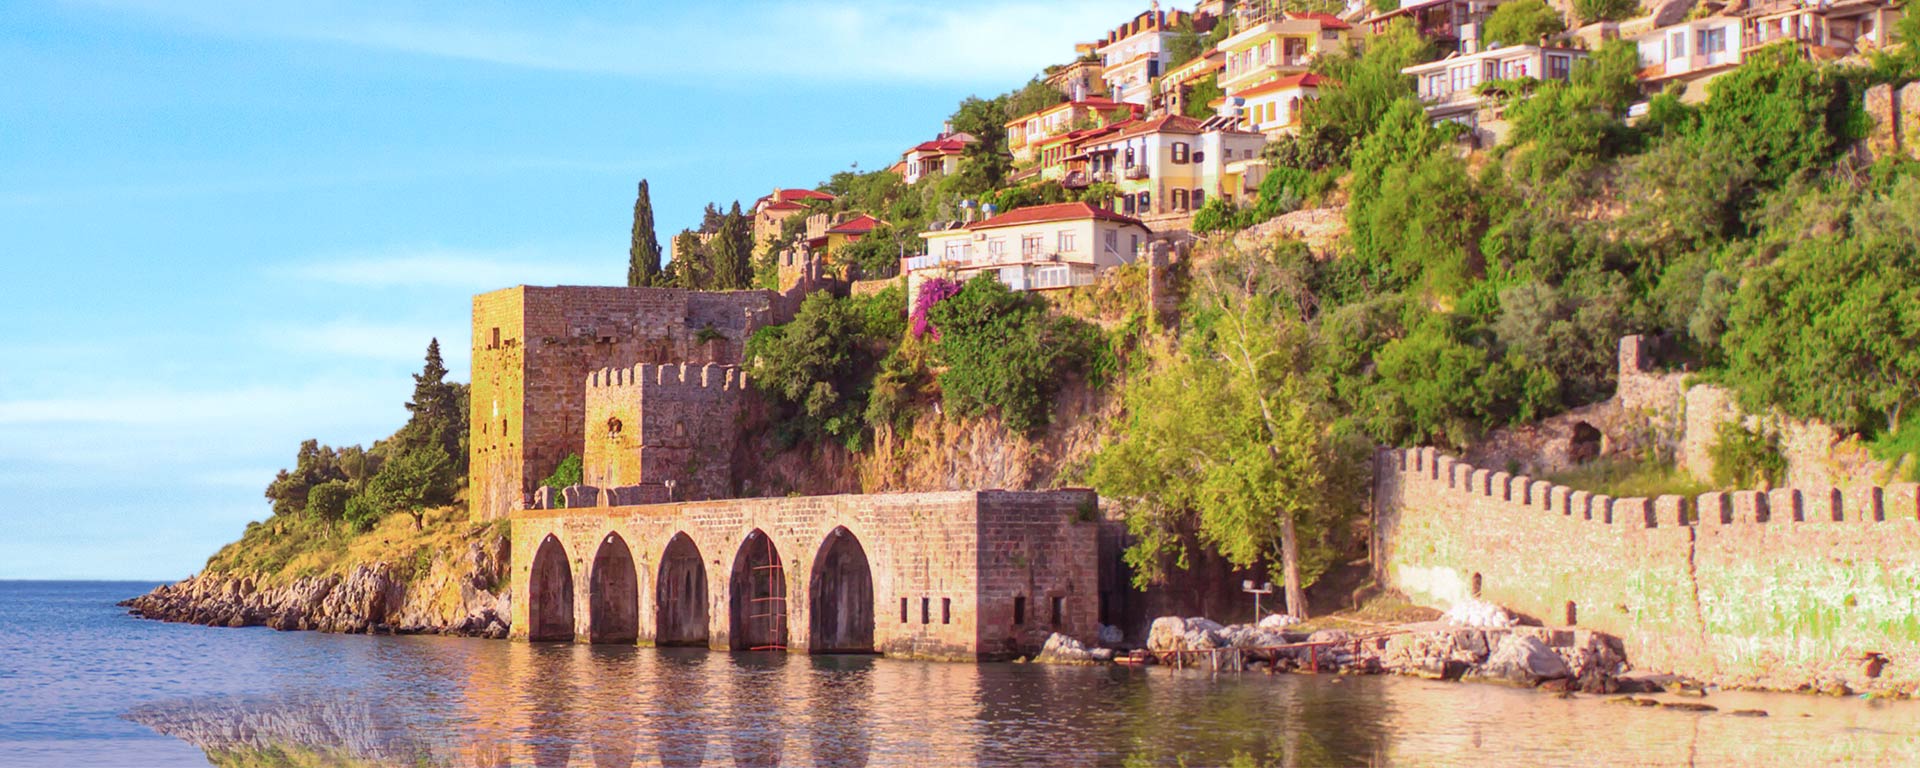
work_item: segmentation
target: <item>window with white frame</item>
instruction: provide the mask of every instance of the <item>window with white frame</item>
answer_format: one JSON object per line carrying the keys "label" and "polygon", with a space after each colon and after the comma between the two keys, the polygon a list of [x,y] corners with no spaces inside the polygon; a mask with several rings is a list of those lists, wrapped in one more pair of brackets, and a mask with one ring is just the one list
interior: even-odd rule
{"label": "window with white frame", "polygon": [[1039,255],[1044,251],[1044,235],[1040,234],[1030,234],[1022,236],[1022,257],[1031,257]]}
{"label": "window with white frame", "polygon": [[1185,142],[1174,142],[1171,146],[1171,159],[1174,164],[1185,164],[1189,161],[1190,155],[1190,145]]}
{"label": "window with white frame", "polygon": [[1475,85],[1474,78],[1477,69],[1471,66],[1453,67],[1451,89],[1455,92],[1470,90]]}
{"label": "window with white frame", "polygon": [[1075,234],[1072,230],[1062,230],[1057,233],[1057,252],[1062,253],[1071,253],[1076,251]]}
{"label": "window with white frame", "polygon": [[1437,73],[1428,75],[1424,80],[1424,89],[1426,97],[1433,98],[1445,95],[1447,81],[1445,75]]}
{"label": "window with white frame", "polygon": [[1699,30],[1697,38],[1697,51],[1701,54],[1709,56],[1726,52],[1727,48],[1727,42],[1726,27]]}
{"label": "window with white frame", "polygon": [[990,256],[997,257],[1003,256],[1005,251],[1005,238],[1001,237],[998,237],[988,240],[988,253]]}
{"label": "window with white frame", "polygon": [[1107,250],[1117,252],[1118,248],[1118,231],[1114,229],[1108,229],[1105,234],[1105,246]]}

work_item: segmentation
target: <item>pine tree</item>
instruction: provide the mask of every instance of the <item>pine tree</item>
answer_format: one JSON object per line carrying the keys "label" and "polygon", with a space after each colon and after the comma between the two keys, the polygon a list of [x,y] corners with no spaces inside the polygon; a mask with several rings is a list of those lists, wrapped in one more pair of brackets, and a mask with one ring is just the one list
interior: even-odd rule
{"label": "pine tree", "polygon": [[436,337],[430,342],[422,372],[414,375],[415,385],[413,397],[405,406],[411,414],[409,421],[394,437],[401,450],[426,446],[436,446],[463,469],[467,425],[466,412],[466,389],[462,384],[445,382],[447,373]]}
{"label": "pine tree", "polygon": [[643,178],[639,183],[637,198],[634,206],[628,282],[629,287],[640,287],[660,284],[662,252],[661,245],[656,234],[648,181]]}

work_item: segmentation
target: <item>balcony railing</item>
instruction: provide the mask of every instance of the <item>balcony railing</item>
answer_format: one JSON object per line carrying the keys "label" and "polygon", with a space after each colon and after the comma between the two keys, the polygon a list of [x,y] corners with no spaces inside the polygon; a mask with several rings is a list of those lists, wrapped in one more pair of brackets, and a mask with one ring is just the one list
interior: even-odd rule
{"label": "balcony railing", "polygon": [[1131,180],[1141,180],[1149,177],[1149,171],[1146,165],[1138,165],[1125,169],[1124,174],[1124,178]]}

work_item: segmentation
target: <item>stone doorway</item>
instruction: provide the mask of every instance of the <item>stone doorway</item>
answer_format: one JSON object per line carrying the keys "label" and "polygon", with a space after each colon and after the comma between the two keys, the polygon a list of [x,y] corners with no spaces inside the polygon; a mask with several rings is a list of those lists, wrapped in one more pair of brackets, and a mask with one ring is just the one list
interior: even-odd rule
{"label": "stone doorway", "polygon": [[782,560],[773,542],[763,531],[756,529],[745,538],[736,555],[730,580],[730,649],[735,650],[784,650],[787,642],[787,586]]}
{"label": "stone doorway", "polygon": [[874,651],[874,596],[869,561],[859,540],[844,527],[838,527],[827,536],[814,563],[809,589],[809,650],[814,653],[870,653]]}
{"label": "stone doorway", "polygon": [[660,646],[684,646],[703,647],[708,644],[708,596],[707,577],[700,553],[693,541],[684,533],[676,533],[669,542],[662,556],[656,588],[656,622],[655,645]]}
{"label": "stone doorway", "polygon": [[536,553],[530,574],[529,625],[528,639],[532,641],[558,641],[571,642],[574,638],[574,586],[567,554],[557,538],[549,534],[542,542]]}
{"label": "stone doorway", "polygon": [[621,536],[616,533],[607,536],[602,542],[591,566],[589,593],[590,606],[589,623],[589,641],[598,644],[634,644],[638,637],[638,582],[636,568],[629,548]]}

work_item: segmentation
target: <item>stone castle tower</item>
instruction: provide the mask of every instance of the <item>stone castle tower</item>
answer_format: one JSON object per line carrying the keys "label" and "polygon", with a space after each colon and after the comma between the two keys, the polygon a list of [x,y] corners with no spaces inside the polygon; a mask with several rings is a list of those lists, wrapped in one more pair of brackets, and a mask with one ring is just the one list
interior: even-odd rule
{"label": "stone castle tower", "polygon": [[[596,371],[624,371],[623,376],[638,376],[637,366],[673,366],[675,395],[662,394],[656,401],[707,399],[706,387],[686,387],[679,366],[694,380],[717,375],[721,384],[710,407],[731,413],[745,380],[730,368],[716,374],[700,366],[738,366],[747,337],[760,327],[790,321],[799,296],[766,291],[707,292],[660,288],[520,286],[475,296],[473,308],[469,508],[474,519],[495,519],[530,503],[533,490],[570,454],[587,455],[589,394]],[[685,488],[700,497],[724,494],[728,481],[713,470],[723,450],[729,459],[735,436],[733,419],[695,418],[686,413],[663,423],[669,437],[653,442],[655,460],[643,469],[663,479],[678,479],[692,463],[699,479]],[[637,387],[601,389],[600,422],[618,418],[609,397],[622,391],[633,394],[636,409],[642,396]],[[636,484],[650,479],[637,476],[606,478]],[[667,369],[647,369],[657,382]],[[630,423],[637,430],[645,419],[636,413]],[[603,422],[594,433],[604,439],[608,426]],[[595,473],[610,467],[604,458]],[[674,430],[695,432],[673,438]]]}

